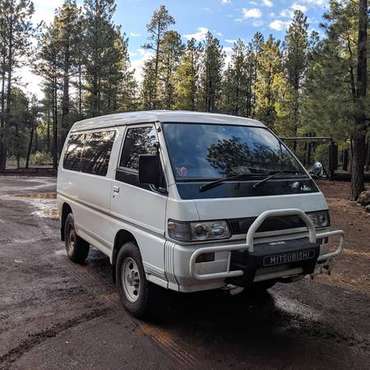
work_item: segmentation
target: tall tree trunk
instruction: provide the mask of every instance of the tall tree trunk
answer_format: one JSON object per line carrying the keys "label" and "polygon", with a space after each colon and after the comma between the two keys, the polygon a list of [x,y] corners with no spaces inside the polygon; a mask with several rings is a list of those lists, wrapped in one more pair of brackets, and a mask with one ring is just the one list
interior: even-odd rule
{"label": "tall tree trunk", "polygon": [[64,65],[64,69],[63,92],[62,106],[61,125],[61,129],[62,127],[61,134],[61,146],[59,147],[62,147],[68,131],[69,117],[69,107],[70,103],[69,94],[69,72],[70,64],[69,49],[67,48],[65,52]]}
{"label": "tall tree trunk", "polygon": [[153,103],[153,109],[156,109],[157,107],[157,103],[158,85],[158,81],[159,63],[160,43],[160,30],[161,24],[162,23],[158,22],[157,31],[156,49],[155,62],[155,76],[154,84],[155,82],[154,91],[154,95],[152,105]]}
{"label": "tall tree trunk", "polygon": [[[9,123],[11,110],[12,79],[13,61],[13,23],[11,22],[10,21],[9,30],[8,46],[7,67],[8,73],[7,80],[6,109],[6,125],[10,124]],[[6,164],[6,151],[5,153],[5,166]]]}
{"label": "tall tree trunk", "polygon": [[53,105],[52,103],[53,111],[53,165],[54,169],[57,169],[58,163],[58,128],[57,124],[58,118],[57,95],[57,82],[55,77],[53,84]]}
{"label": "tall tree trunk", "polygon": [[51,142],[50,137],[51,139],[50,130],[50,122],[51,118],[50,109],[50,99],[48,96],[47,118],[47,150],[50,154],[51,150]]}
{"label": "tall tree trunk", "polygon": [[5,70],[5,52],[2,59],[2,74],[1,79],[2,77],[1,90],[1,107],[0,128],[0,171],[1,171],[5,170],[6,166],[6,158],[7,154],[4,129],[5,131],[5,77],[6,79]]}
{"label": "tall tree trunk", "polygon": [[355,117],[355,125],[353,139],[352,179],[351,180],[352,199],[356,201],[359,195],[364,189],[364,169],[366,158],[366,136],[367,132],[366,125],[366,118],[365,100],[367,93],[367,39],[368,17],[368,0],[360,0],[359,5],[359,20],[358,43],[357,79],[357,90],[356,99],[357,107]]}
{"label": "tall tree trunk", "polygon": [[37,131],[38,130],[34,130],[34,151],[37,152],[39,151],[39,137]]}
{"label": "tall tree trunk", "polygon": [[25,167],[27,169],[29,168],[29,164],[31,152],[32,148],[34,132],[34,120],[32,120],[31,125],[30,137],[29,142],[26,158],[26,162]]}
{"label": "tall tree trunk", "polygon": [[17,122],[15,125],[15,129],[16,147],[16,155],[17,169],[21,168],[20,167],[20,149],[19,132],[19,127]]}

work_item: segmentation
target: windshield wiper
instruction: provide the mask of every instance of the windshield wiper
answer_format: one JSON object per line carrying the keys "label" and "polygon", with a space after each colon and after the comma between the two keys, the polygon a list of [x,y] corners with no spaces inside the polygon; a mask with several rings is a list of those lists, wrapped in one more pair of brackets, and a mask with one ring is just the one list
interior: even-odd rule
{"label": "windshield wiper", "polygon": [[199,191],[202,192],[209,190],[227,181],[237,180],[241,180],[248,179],[251,177],[255,176],[257,174],[250,173],[246,173],[248,174],[242,174],[224,177],[218,179],[214,181],[207,183],[203,185],[199,188]]}
{"label": "windshield wiper", "polygon": [[296,171],[290,170],[282,170],[280,171],[275,171],[271,172],[268,176],[254,184],[252,187],[254,189],[258,188],[261,185],[267,182],[277,176],[279,176],[285,174],[295,174],[299,173]]}

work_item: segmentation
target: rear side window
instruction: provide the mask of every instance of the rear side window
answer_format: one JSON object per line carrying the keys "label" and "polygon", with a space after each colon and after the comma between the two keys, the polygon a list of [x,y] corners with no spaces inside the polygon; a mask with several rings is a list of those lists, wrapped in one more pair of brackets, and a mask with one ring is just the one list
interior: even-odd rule
{"label": "rear side window", "polygon": [[115,131],[107,131],[103,132],[95,132],[86,134],[85,143],[84,149],[82,157],[82,166],[81,170],[86,173],[93,174],[101,176],[106,176],[108,168],[110,156],[115,136]]}
{"label": "rear side window", "polygon": [[120,163],[120,167],[127,168],[133,170],[138,171],[139,167],[139,156],[143,154],[156,154],[156,149],[155,145],[157,141],[156,133],[154,127],[137,127],[128,129],[125,140],[121,158]]}
{"label": "rear side window", "polygon": [[68,145],[64,156],[63,165],[64,168],[69,170],[80,171],[81,167],[81,157],[83,149],[84,134],[74,134],[70,135]]}

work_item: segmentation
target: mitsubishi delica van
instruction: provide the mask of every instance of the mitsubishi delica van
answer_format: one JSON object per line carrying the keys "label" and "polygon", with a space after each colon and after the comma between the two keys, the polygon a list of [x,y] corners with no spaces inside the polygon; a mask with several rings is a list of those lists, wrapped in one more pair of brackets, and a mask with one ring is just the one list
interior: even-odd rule
{"label": "mitsubishi delica van", "polygon": [[331,230],[327,202],[311,177],[284,143],[260,122],[250,119],[218,114],[172,111],[152,111],[116,114],[84,120],[74,124],[64,145],[58,172],[57,197],[61,223],[61,237],[65,244],[67,253],[72,262],[83,263],[87,257],[91,245],[109,257],[113,268],[113,274],[123,305],[134,315],[140,317],[146,314],[157,300],[158,286],[184,293],[220,289],[240,294],[267,289],[278,282],[293,282],[306,276],[330,271],[333,258],[343,251],[343,230]]}

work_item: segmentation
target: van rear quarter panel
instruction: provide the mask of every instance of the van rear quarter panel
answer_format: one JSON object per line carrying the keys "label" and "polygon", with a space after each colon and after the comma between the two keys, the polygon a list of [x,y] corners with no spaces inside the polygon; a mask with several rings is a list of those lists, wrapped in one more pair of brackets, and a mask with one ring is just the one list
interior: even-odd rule
{"label": "van rear quarter panel", "polygon": [[[115,235],[111,234],[112,227],[110,226],[111,220],[109,216],[110,211],[111,189],[112,178],[117,161],[117,157],[124,128],[116,128],[116,137],[112,149],[106,176],[101,176],[63,169],[63,163],[64,155],[68,141],[69,136],[65,143],[58,170],[57,193],[58,191],[58,205],[60,213],[64,203],[67,203],[72,209],[76,226],[77,232],[93,245],[97,247],[110,257],[113,249],[113,244]],[[100,128],[91,127],[91,131],[95,131]]]}

